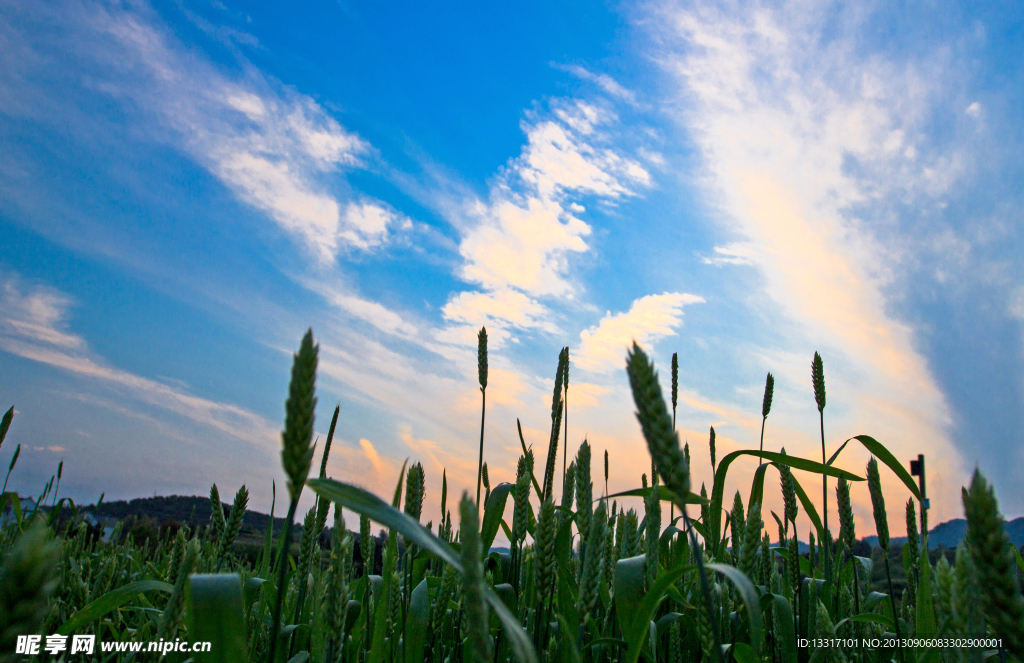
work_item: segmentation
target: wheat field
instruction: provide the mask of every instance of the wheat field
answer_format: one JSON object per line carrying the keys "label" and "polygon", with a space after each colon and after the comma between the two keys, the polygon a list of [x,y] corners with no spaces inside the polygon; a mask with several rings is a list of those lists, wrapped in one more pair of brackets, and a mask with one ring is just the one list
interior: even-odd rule
{"label": "wheat field", "polygon": [[[554,491],[560,448],[568,348],[558,356],[548,448],[534,451],[523,442],[514,483],[490,484],[484,464],[488,337],[481,329],[477,354],[482,409],[477,494],[449,495],[444,481],[437,521],[423,513],[425,474],[420,463],[402,468],[391,501],[325,476],[338,410],[319,459],[320,474],[311,479],[318,347],[308,331],[294,357],[282,437],[282,466],[288,478],[285,532],[275,539],[272,519],[255,560],[236,553],[236,545],[249,495],[243,486],[225,512],[215,485],[211,491],[212,516],[206,525],[168,530],[152,540],[135,540],[120,526],[103,542],[69,498],[56,499],[62,467],[35,502],[52,508],[25,508],[5,483],[0,512],[11,512],[0,533],[0,660],[103,661],[158,660],[155,653],[18,654],[18,636],[91,634],[103,642],[210,642],[209,652],[167,652],[164,661],[367,663],[619,663],[880,661],[954,663],[1024,660],[1024,602],[1019,581],[1024,562],[1005,534],[993,490],[978,471],[962,493],[969,533],[950,564],[944,556],[933,566],[919,534],[921,496],[912,477],[881,443],[866,434],[849,439],[873,455],[862,476],[835,467],[823,444],[821,461],[754,449],[737,451],[716,460],[712,428],[707,448],[714,474],[699,493],[690,471],[690,448],[680,446],[674,423],[678,383],[674,356],[668,400],[648,356],[636,344],[627,354],[627,370],[638,420],[653,466],[636,490],[607,496],[608,459],[595,459],[585,441],[565,470],[561,494]],[[856,540],[850,486],[864,480],[871,495],[875,528],[883,554],[886,591],[871,591],[872,560],[852,554]],[[907,587],[893,590],[886,505],[879,476],[893,471],[906,487],[906,509],[909,540],[901,556]],[[823,500],[838,504],[838,537],[820,517],[793,469],[822,477]],[[747,494],[725,495],[725,479],[734,461],[758,463]],[[811,375],[820,417],[824,417],[826,397],[822,360],[815,352]],[[292,531],[299,499],[306,490],[317,496],[299,531]],[[765,513],[761,506],[766,490],[782,490],[783,514]],[[769,417],[774,381],[767,376],[762,416]],[[374,523],[387,529],[382,551],[370,533]],[[619,506],[624,497],[643,498],[642,511]],[[508,551],[491,549],[500,531],[510,543]],[[11,408],[0,427],[0,444],[14,414]],[[811,523],[810,531],[797,532],[799,514]],[[811,546],[802,554],[797,535]]]}

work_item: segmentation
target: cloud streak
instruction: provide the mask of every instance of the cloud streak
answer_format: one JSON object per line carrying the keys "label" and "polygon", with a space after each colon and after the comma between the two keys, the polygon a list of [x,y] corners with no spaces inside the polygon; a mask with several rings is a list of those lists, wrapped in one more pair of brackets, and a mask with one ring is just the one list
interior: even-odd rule
{"label": "cloud streak", "polygon": [[68,310],[73,302],[65,294],[47,288],[26,286],[17,278],[8,276],[0,287],[0,350],[57,368],[80,377],[96,380],[116,388],[125,396],[162,409],[240,440],[266,448],[276,448],[278,429],[260,416],[236,405],[206,399],[190,393],[185,389],[174,387],[107,365],[100,359],[93,356],[82,338],[67,331]]}
{"label": "cloud streak", "polygon": [[[36,15],[37,7],[11,6],[13,28],[5,37],[3,60],[20,63],[0,83],[6,94],[30,100],[8,106],[25,114],[56,114],[66,98],[46,99],[53,109],[38,108],[39,96],[32,79],[52,77],[53,72],[47,69],[55,58],[67,63],[75,75],[74,83],[118,103],[123,111],[142,113],[138,132],[149,140],[164,141],[189,155],[246,204],[262,212],[320,263],[331,262],[342,249],[370,250],[384,243],[400,219],[382,204],[353,196],[340,172],[362,167],[375,153],[367,141],[344,127],[312,98],[260,72],[233,46],[237,69],[223,68],[181,42],[146,3],[124,4],[63,2]],[[53,31],[31,32],[39,20],[57,26]]]}
{"label": "cloud streak", "polygon": [[[839,36],[827,40],[816,27],[832,8],[822,3],[797,12],[794,6],[726,8],[702,4],[686,9],[667,4],[658,14],[663,21],[661,62],[684,110],[679,120],[698,145],[714,200],[727,217],[726,231],[742,238],[743,252],[718,249],[705,263],[752,263],[761,270],[766,294],[806,336],[799,342],[829,347],[835,364],[861,386],[850,418],[866,422],[900,454],[909,452],[917,440],[927,439],[937,459],[934,469],[950,478],[962,474],[948,431],[951,421],[948,407],[925,361],[915,348],[912,328],[890,314],[884,290],[893,277],[886,267],[886,251],[871,226],[851,213],[855,205],[890,195],[938,196],[946,192],[959,173],[955,158],[938,157],[911,170],[906,164],[918,157],[911,136],[928,102],[928,89],[914,73],[869,59],[855,60],[845,30],[849,16],[836,17]],[[956,496],[942,498],[950,509]],[[864,165],[851,171],[851,163]]]}

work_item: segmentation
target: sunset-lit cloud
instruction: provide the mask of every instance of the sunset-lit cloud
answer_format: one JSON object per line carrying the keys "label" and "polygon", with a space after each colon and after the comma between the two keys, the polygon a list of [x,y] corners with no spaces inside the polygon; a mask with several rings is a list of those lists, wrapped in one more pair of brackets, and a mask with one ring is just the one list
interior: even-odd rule
{"label": "sunset-lit cloud", "polygon": [[624,365],[624,354],[634,341],[644,345],[652,341],[675,333],[674,329],[682,323],[683,307],[690,304],[703,303],[704,299],[695,295],[679,293],[665,293],[660,295],[648,295],[633,302],[629,310],[618,314],[607,313],[595,328],[584,330],[580,333],[579,351],[572,355],[573,364],[581,369],[598,373],[621,369]]}

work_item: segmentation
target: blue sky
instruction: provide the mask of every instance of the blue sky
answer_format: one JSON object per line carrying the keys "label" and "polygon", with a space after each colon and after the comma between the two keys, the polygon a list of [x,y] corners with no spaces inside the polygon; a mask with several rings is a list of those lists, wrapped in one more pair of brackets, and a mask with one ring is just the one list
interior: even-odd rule
{"label": "blue sky", "polygon": [[[828,394],[825,425],[830,452],[852,434],[873,434],[902,458],[927,454],[933,523],[962,515],[958,490],[976,464],[993,479],[1007,516],[1024,515],[1022,484],[1024,268],[1021,256],[1022,11],[1018,4],[681,3],[512,5],[320,2],[283,12],[276,3],[3,2],[0,12],[0,404],[18,412],[0,461],[24,446],[11,486],[36,493],[64,459],[63,493],[83,502],[161,494],[204,494],[215,480],[224,495],[247,483],[254,508],[269,508],[291,352],[310,325],[322,347],[317,429],[325,433],[335,403],[342,411],[329,473],[388,494],[406,457],[425,463],[429,519],[435,515],[442,467],[456,490],[474,484],[479,411],[475,331],[486,324],[491,340],[486,455],[494,482],[514,478],[517,416],[530,443],[544,452],[557,351],[570,346],[569,443],[573,452],[584,436],[612,457],[611,489],[632,489],[649,466],[623,371],[626,345],[634,338],[652,353],[665,381],[672,352],[680,355],[679,433],[690,442],[697,481],[708,478],[707,429],[718,431],[719,454],[757,444],[765,373],[778,380],[765,445],[812,458],[821,455],[809,364],[816,349],[824,356]],[[895,523],[907,491],[886,476]],[[838,464],[860,472],[868,456],[848,447]],[[859,526],[871,530],[867,492],[856,489]],[[732,482],[750,482],[751,464],[736,464]]]}

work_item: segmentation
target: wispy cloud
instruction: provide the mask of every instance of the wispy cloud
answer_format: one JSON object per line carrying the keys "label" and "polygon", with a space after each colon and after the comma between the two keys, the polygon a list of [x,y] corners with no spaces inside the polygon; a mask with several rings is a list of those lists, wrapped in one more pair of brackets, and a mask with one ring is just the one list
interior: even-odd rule
{"label": "wispy cloud", "polygon": [[[861,392],[884,400],[887,407],[865,397],[858,400],[856,420],[867,421],[901,453],[917,440],[928,439],[939,460],[935,469],[953,477],[961,470],[948,431],[951,420],[946,402],[915,344],[910,326],[891,316],[883,289],[893,278],[885,263],[887,252],[869,224],[851,214],[852,206],[886,196],[941,196],[953,185],[962,167],[955,155],[934,155],[923,164],[917,149],[917,125],[929,101],[929,87],[910,64],[903,69],[882,60],[856,56],[842,29],[828,39],[819,30],[824,15],[837,10],[827,5],[770,7],[741,5],[728,8],[703,4],[686,10],[670,4],[659,13],[662,43],[670,46],[659,57],[678,90],[683,125],[696,139],[716,201],[731,222],[726,229],[739,235],[750,250],[745,256],[720,252],[705,262],[721,264],[717,257],[749,260],[763,271],[766,293],[806,334],[804,341],[828,347],[861,382]],[[832,17],[842,27],[848,16]]]}
{"label": "wispy cloud", "polygon": [[553,63],[552,66],[567,72],[583,80],[595,83],[606,93],[631,105],[637,105],[636,93],[622,85],[608,74],[602,73],[595,73],[584,67],[579,65],[562,65]]}
{"label": "wispy cloud", "polygon": [[28,285],[16,277],[7,275],[0,284],[0,349],[15,355],[55,367],[81,377],[97,380],[120,390],[122,395],[168,411],[199,424],[210,427],[237,439],[266,447],[277,446],[277,429],[262,417],[241,407],[196,396],[182,388],[165,384],[110,366],[92,353],[82,338],[68,331],[68,311],[73,301],[62,293],[45,287]]}
{"label": "wispy cloud", "polygon": [[[169,143],[186,153],[216,177],[241,200],[259,210],[321,262],[329,262],[344,248],[367,250],[381,244],[398,219],[386,206],[354,196],[339,171],[360,167],[375,154],[368,142],[343,126],[313,98],[279,82],[252,66],[236,47],[232,47],[238,64],[233,68],[215,65],[205,54],[182,43],[146,3],[123,5],[95,2],[64,2],[47,10],[46,19],[59,28],[30,36],[10,33],[6,48],[21,52],[4,56],[30,63],[21,80],[13,75],[0,82],[8,92],[39,100],[28,76],[48,76],[47,66],[57,54],[76,70],[85,87],[119,102],[126,111],[143,113],[137,134]],[[15,5],[15,14],[32,11]],[[23,21],[28,26],[39,16]]]}
{"label": "wispy cloud", "polygon": [[712,256],[705,256],[701,258],[703,263],[717,266],[732,265],[749,265],[753,264],[754,251],[750,246],[740,243],[734,243],[727,245],[714,247]]}

